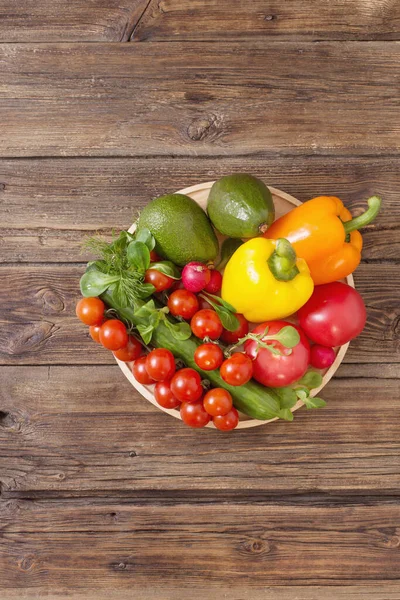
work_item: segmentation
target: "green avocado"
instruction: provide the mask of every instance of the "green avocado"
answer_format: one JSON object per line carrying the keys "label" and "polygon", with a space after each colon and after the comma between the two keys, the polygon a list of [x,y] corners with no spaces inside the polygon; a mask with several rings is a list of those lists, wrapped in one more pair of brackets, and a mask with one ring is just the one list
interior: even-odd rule
{"label": "green avocado", "polygon": [[156,241],[155,251],[162,257],[170,260],[179,266],[183,266],[192,261],[199,261],[207,263],[215,260],[219,249],[218,241],[211,224],[206,214],[194,200],[184,194],[170,194],[152,200],[141,212],[138,223],[138,229],[147,228],[153,235]]}
{"label": "green avocado", "polygon": [[214,183],[209,194],[207,210],[210,218],[216,229],[225,235],[235,238],[252,238],[264,233],[273,222],[275,217],[275,211],[271,193],[267,186],[260,179],[248,174],[234,174],[220,178]]}

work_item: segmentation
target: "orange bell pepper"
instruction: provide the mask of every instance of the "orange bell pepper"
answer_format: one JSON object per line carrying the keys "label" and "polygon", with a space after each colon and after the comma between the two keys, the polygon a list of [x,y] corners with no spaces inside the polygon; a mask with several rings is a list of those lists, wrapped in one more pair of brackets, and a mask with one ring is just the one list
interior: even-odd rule
{"label": "orange bell pepper", "polygon": [[371,222],[379,212],[382,200],[376,195],[368,199],[368,209],[361,215],[353,219],[351,214],[339,198],[331,196],[320,196],[304,203],[291,211],[274,222],[263,236],[271,239],[286,238],[291,242],[298,257],[302,258],[307,262],[313,281],[317,285],[333,282],[348,276],[356,269],[361,259],[362,237],[358,230]]}

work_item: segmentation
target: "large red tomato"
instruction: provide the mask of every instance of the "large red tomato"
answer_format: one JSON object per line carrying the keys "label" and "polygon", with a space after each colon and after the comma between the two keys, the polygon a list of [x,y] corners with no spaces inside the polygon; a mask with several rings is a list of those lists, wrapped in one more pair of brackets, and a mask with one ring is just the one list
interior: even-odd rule
{"label": "large red tomato", "polygon": [[300,341],[291,351],[283,346],[278,341],[266,340],[267,345],[271,345],[280,351],[281,355],[274,354],[266,348],[259,348],[257,353],[257,343],[252,340],[247,341],[244,346],[246,354],[253,359],[253,378],[263,385],[270,387],[281,387],[286,386],[300,379],[306,371],[309,363],[310,353],[310,348],[309,343],[304,333],[301,329],[286,321],[280,320],[263,323],[257,326],[252,333],[259,334],[264,332],[267,326],[269,327],[267,334],[269,336],[277,333],[284,327],[289,325],[295,327],[298,331],[300,335]]}
{"label": "large red tomato", "polygon": [[349,285],[339,282],[335,282],[316,286],[311,297],[307,302],[298,312],[299,324],[309,338],[318,344],[330,347],[340,346],[348,342],[360,334],[366,323],[366,309],[360,294]]}

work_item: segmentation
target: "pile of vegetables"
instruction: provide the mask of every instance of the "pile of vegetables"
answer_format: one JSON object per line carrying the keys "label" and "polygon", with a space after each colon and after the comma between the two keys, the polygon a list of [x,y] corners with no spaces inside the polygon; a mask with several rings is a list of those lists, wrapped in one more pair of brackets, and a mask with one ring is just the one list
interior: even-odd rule
{"label": "pile of vegetables", "polygon": [[[193,200],[180,194],[162,197],[152,201],[143,211],[134,234],[124,231],[110,243],[96,236],[87,242],[98,259],[89,263],[80,283],[83,298],[77,303],[76,312],[94,340],[113,352],[116,358],[130,364],[135,378],[142,385],[151,386],[156,401],[162,408],[179,410],[183,422],[192,427],[205,427],[211,420],[217,429],[225,431],[236,428],[242,413],[260,420],[278,419],[293,420],[292,410],[299,400],[309,409],[325,406],[323,399],[310,396],[312,391],[321,385],[323,372],[333,364],[339,347],[359,335],[366,323],[366,310],[361,297],[355,289],[338,280],[350,274],[360,261],[362,242],[358,229],[371,222],[378,212],[382,201],[376,196],[369,199],[367,212],[353,219],[338,197],[321,197],[308,201],[275,221],[272,197],[265,183],[252,176],[239,174],[219,179],[211,189],[208,208],[210,221]],[[215,232],[217,225],[226,237],[220,248]]]}

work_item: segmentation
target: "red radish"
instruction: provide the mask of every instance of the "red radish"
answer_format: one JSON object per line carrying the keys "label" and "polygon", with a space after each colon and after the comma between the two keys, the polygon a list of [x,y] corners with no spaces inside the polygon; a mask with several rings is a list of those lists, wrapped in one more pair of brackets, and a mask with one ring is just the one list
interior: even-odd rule
{"label": "red radish", "polygon": [[324,369],[328,368],[332,365],[335,360],[336,355],[333,348],[320,345],[316,344],[311,347],[310,356],[310,364],[315,368],[320,369]]}
{"label": "red radish", "polygon": [[182,272],[182,281],[186,289],[194,293],[199,292],[204,289],[206,285],[210,282],[211,275],[210,271],[204,263],[198,262],[189,262],[184,268]]}
{"label": "red radish", "polygon": [[210,273],[210,280],[206,285],[204,289],[207,292],[214,294],[218,293],[221,289],[222,285],[222,277],[221,273],[217,270],[211,270]]}

